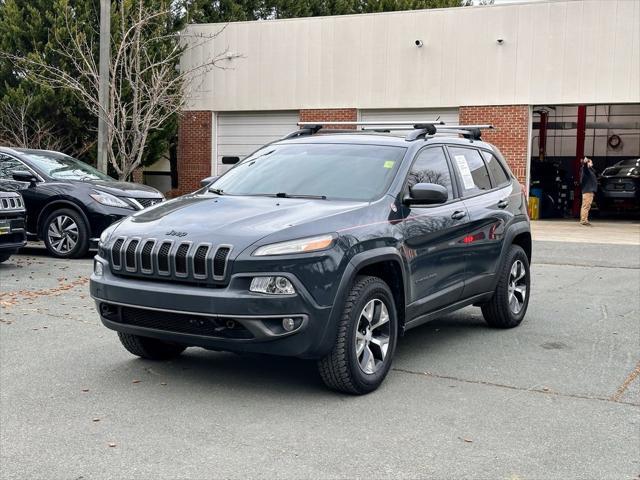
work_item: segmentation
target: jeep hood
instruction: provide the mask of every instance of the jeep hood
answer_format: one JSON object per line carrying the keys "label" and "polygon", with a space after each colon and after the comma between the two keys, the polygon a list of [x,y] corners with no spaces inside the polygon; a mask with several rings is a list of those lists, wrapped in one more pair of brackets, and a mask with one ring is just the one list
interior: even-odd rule
{"label": "jeep hood", "polygon": [[219,196],[211,194],[195,194],[177,198],[139,212],[122,221],[112,236],[120,236],[174,240],[178,241],[209,242],[215,245],[224,244],[231,244],[237,253],[259,240],[273,233],[311,223],[330,216],[339,215],[367,205],[361,202],[336,201],[248,196]]}

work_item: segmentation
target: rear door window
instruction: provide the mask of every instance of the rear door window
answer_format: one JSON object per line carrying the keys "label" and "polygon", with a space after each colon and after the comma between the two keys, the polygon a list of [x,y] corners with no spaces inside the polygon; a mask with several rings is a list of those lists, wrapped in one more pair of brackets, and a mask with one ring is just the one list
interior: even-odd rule
{"label": "rear door window", "polygon": [[494,187],[502,187],[507,185],[510,183],[510,179],[501,164],[499,160],[491,153],[486,151],[482,151],[482,155],[484,158],[486,164]]}
{"label": "rear door window", "polygon": [[464,196],[470,196],[492,189],[489,173],[481,155],[478,150],[471,148],[449,146],[448,148],[455,168],[461,181]]}

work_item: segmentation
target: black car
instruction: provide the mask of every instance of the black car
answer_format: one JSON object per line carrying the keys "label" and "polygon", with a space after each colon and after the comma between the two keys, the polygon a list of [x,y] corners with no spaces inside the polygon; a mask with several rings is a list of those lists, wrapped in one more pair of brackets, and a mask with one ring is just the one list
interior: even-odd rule
{"label": "black car", "polygon": [[89,288],[104,325],[117,331],[125,349],[146,359],[167,359],[180,354],[186,347],[197,346],[215,350],[276,354],[318,360],[319,372],[328,387],[360,395],[378,388],[389,370],[399,336],[409,329],[468,305],[480,306],[488,325],[500,328],[516,327],[523,320],[529,302],[531,241],[526,198],[496,147],[480,141],[476,131],[457,128],[451,133],[468,133],[469,139],[450,135],[441,127],[419,125],[406,138],[374,133],[336,133],[316,127],[305,128],[259,150],[199,191],[136,213],[102,233]]}
{"label": "black car", "polygon": [[5,191],[0,184],[0,264],[9,259],[18,249],[26,244],[25,221],[25,209],[21,194],[11,190]]}
{"label": "black car", "polygon": [[636,159],[629,159],[623,160],[604,170],[599,179],[599,206],[602,208],[621,208],[636,209],[640,208],[640,158]]}
{"label": "black car", "polygon": [[64,258],[73,258],[85,255],[92,241],[96,241],[105,228],[134,212],[163,201],[163,195],[155,189],[144,185],[117,181],[82,162],[59,152],[0,147],[0,184],[3,188],[19,191],[23,196],[27,212],[27,235],[32,239],[42,239],[51,255]]}

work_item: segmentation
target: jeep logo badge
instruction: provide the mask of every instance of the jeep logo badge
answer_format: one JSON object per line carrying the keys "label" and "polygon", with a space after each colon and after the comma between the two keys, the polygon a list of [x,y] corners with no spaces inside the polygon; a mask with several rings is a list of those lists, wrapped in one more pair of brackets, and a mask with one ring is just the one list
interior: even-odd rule
{"label": "jeep logo badge", "polygon": [[183,232],[172,230],[166,233],[167,236],[172,236],[183,237],[187,235],[187,232]]}

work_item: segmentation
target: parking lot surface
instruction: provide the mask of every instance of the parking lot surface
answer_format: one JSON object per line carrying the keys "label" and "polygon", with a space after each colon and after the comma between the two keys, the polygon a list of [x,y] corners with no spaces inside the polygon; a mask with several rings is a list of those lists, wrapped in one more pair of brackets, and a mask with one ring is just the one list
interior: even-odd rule
{"label": "parking lot surface", "polygon": [[592,245],[536,241],[534,248],[532,297],[527,316],[519,328],[503,331],[486,328],[478,308],[468,308],[410,331],[400,342],[391,372],[379,391],[359,398],[326,391],[311,361],[218,353],[192,348],[175,361],[160,363],[134,358],[121,347],[115,333],[101,326],[87,289],[92,259],[65,261],[46,258],[43,249],[32,247],[0,267],[0,475],[2,479],[193,478],[486,478],[513,479],[556,478],[637,479],[640,473],[640,252],[637,245]]}

